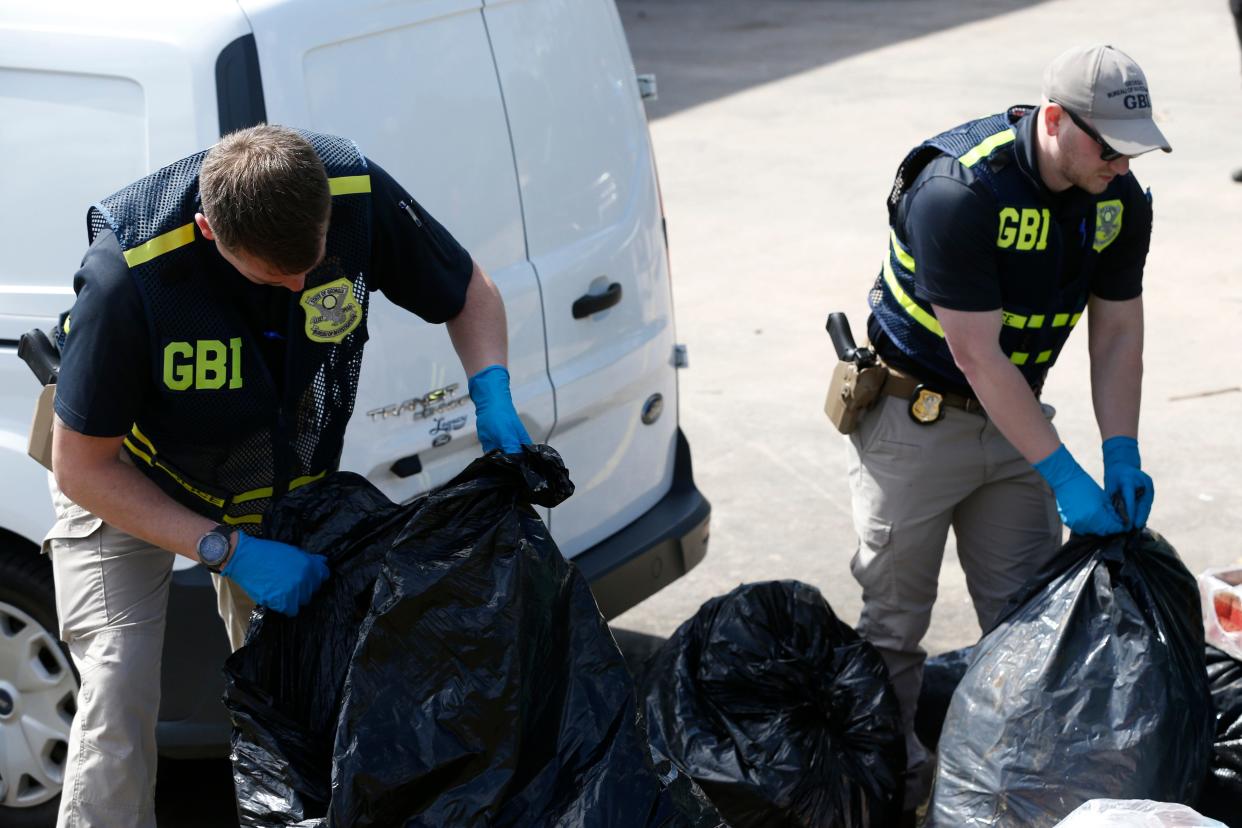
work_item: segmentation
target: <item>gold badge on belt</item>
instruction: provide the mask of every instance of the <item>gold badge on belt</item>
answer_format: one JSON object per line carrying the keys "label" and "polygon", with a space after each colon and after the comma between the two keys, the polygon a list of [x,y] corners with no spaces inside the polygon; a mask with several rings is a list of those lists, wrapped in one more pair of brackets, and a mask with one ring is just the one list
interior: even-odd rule
{"label": "gold badge on belt", "polygon": [[910,400],[909,412],[912,419],[922,425],[928,425],[938,421],[943,415],[943,395],[920,384],[915,389]]}

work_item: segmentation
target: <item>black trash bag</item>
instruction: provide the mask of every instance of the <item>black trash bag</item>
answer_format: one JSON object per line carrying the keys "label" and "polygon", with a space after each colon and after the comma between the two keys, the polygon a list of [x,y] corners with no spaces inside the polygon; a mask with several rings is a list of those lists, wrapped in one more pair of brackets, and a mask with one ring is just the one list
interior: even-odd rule
{"label": "black trash bag", "polygon": [[927,749],[934,752],[937,748],[944,721],[952,696],[965,673],[973,654],[973,646],[929,657],[924,666],[914,725],[916,735]]}
{"label": "black trash bag", "polygon": [[896,825],[901,813],[901,789],[906,757],[897,701],[880,654],[837,618],[817,589],[795,581],[749,584],[706,602],[695,616],[682,625],[652,660],[643,693],[653,749],[670,758],[694,779],[733,828],[830,828]]}
{"label": "black trash bag", "polygon": [[[272,537],[329,554],[333,575],[307,608],[293,619],[259,609],[244,648],[228,660],[226,702],[235,716],[234,752],[242,825],[373,826],[573,825],[706,827],[720,824],[703,797],[672,769],[654,766],[636,706],[635,689],[583,576],[562,558],[530,503],[553,506],[573,491],[557,453],[541,445],[510,456],[494,453],[475,462],[445,487],[410,505],[392,505],[359,476],[340,473],[282,499],[270,523]],[[336,528],[357,521],[358,535]]]}
{"label": "black trash bag", "polygon": [[286,826],[326,815],[331,793],[333,748],[343,686],[360,627],[369,610],[373,588],[391,543],[421,506],[421,501],[404,507],[393,504],[362,477],[341,472],[290,494],[273,510],[268,522],[268,536],[328,557],[332,573],[311,602],[292,618],[260,607],[253,615],[245,646],[227,659],[225,703],[233,717],[232,761],[242,826]]}
{"label": "black trash bag", "polygon": [[1193,805],[1205,776],[1212,743],[1213,720],[1203,659],[1204,638],[1196,583],[1171,546],[1158,535],[1147,530],[1107,538],[1073,536],[1053,562],[1024,590],[994,629],[983,637],[950,705],[939,746],[939,764],[926,826],[948,828],[1053,826],[1081,804],[1094,798],[1144,799]]}
{"label": "black trash bag", "polygon": [[1216,719],[1215,741],[1209,774],[1197,807],[1199,813],[1223,822],[1232,828],[1242,828],[1242,663],[1226,653],[1211,646],[1206,646],[1207,673]]}

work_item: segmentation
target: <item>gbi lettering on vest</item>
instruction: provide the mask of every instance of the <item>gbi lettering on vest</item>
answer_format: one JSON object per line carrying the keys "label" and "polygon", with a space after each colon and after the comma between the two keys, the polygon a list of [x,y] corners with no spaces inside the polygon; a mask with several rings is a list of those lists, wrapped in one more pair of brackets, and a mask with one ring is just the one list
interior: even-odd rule
{"label": "gbi lettering on vest", "polygon": [[999,213],[999,225],[997,243],[998,248],[1014,248],[1021,251],[1046,249],[1050,219],[1050,211],[1046,209],[1003,207]]}
{"label": "gbi lettering on vest", "polygon": [[243,383],[241,368],[241,338],[232,338],[226,343],[220,340],[211,339],[192,342],[178,341],[168,342],[163,351],[163,382],[167,388],[174,391],[197,390],[218,390],[227,386],[230,390],[242,388]]}

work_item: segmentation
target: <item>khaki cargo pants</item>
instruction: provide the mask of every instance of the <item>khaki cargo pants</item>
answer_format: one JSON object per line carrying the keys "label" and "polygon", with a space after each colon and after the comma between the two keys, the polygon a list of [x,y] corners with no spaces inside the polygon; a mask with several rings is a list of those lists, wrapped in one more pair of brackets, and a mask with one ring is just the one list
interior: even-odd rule
{"label": "khaki cargo pants", "polygon": [[[942,420],[922,426],[909,417],[907,400],[883,395],[849,438],[848,467],[855,527],[860,542],[850,568],[863,590],[863,608],[859,623],[859,634],[878,648],[886,663],[901,707],[911,769],[926,761],[927,754],[912,733],[926,651],[919,645],[929,627],[948,530],[954,528],[958,553],[980,627],[987,632],[1010,597],[1060,548],[1062,531],[1053,495],[1043,479],[984,414],[946,407]],[[1049,420],[1054,410],[1044,405]]]}
{"label": "khaki cargo pants", "polygon": [[[155,733],[160,701],[160,675],[167,602],[174,555],[112,527],[64,497],[49,474],[57,520],[42,547],[51,556],[61,639],[67,644],[81,680],[76,713],[71,729],[57,828],[153,828],[157,759]],[[234,650],[242,644],[254,603],[231,581],[215,577],[219,610]]]}

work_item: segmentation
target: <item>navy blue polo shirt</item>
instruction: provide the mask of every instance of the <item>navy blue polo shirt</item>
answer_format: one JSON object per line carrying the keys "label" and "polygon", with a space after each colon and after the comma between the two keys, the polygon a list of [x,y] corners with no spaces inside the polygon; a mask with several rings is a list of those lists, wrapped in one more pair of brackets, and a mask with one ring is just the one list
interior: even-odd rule
{"label": "navy blue polo shirt", "polygon": [[[70,429],[90,436],[113,437],[128,434],[148,395],[153,393],[148,328],[140,296],[114,234],[105,230],[88,249],[73,282],[77,297],[70,316],[71,335],[65,340],[55,403],[56,413]],[[390,300],[432,324],[449,321],[461,311],[473,269],[472,256],[380,166],[367,159],[371,181],[372,247],[368,287],[381,292]],[[258,285],[246,279],[221,257],[214,243],[200,238],[195,242],[209,269],[232,300],[260,344],[261,353],[274,379],[283,376],[284,339],[291,303],[297,302],[297,295],[282,287]],[[421,220],[417,224],[399,204],[403,201],[412,206]]]}
{"label": "navy blue polo shirt", "polygon": [[[897,211],[896,231],[916,262],[915,293],[921,299],[952,310],[978,312],[1002,309],[1004,295],[1024,294],[1033,298],[1020,304],[1039,307],[1039,298],[1063,281],[1076,278],[1084,255],[1093,245],[1087,213],[1098,198],[1076,187],[1055,194],[1045,186],[1038,170],[1036,135],[1038,109],[1018,120],[1012,158],[1049,208],[1056,226],[1050,241],[1056,252],[1046,258],[1052,266],[1037,279],[1015,279],[997,266],[998,206],[991,194],[971,185],[973,173],[954,158],[942,154],[926,164],[903,195]],[[1112,183],[1125,204],[1125,217],[1118,238],[1101,253],[1091,275],[1090,294],[1106,300],[1121,301],[1141,296],[1143,271],[1150,241],[1152,214],[1149,200],[1131,172]],[[868,334],[876,350],[887,362],[944,390],[968,396],[976,396],[960,377],[941,377],[909,358],[892,342],[873,316],[869,321]]]}

